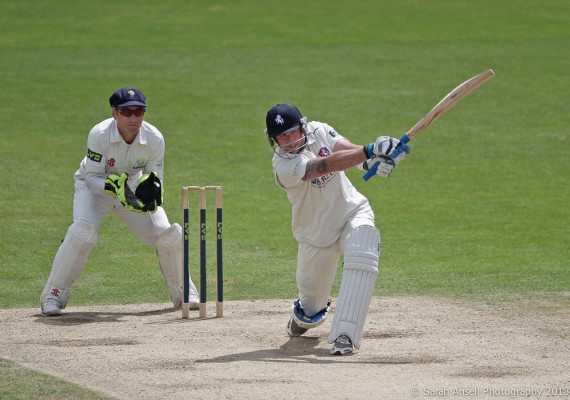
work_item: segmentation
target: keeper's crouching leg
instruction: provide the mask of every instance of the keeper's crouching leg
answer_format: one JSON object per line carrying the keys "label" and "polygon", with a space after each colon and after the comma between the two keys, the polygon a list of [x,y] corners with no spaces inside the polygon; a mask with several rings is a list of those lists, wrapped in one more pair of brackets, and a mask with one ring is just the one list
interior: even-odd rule
{"label": "keeper's crouching leg", "polygon": [[[175,222],[155,239],[155,245],[159,261],[159,267],[167,283],[171,300],[175,308],[181,306],[183,298],[183,277],[182,260],[183,256],[182,237],[182,227]],[[190,309],[197,309],[199,302],[198,292],[191,278],[189,278],[189,301]]]}
{"label": "keeper's crouching leg", "polygon": [[58,250],[54,259],[50,275],[42,293],[40,300],[43,315],[60,315],[62,309],[65,309],[70,297],[71,288],[83,269],[90,253],[98,241],[98,231],[96,227],[87,221],[81,220],[76,220],[69,228],[65,238]]}
{"label": "keeper's crouching leg", "polygon": [[340,335],[345,335],[350,338],[356,349],[360,348],[363,330],[374,289],[375,283],[378,273],[379,248],[380,238],[378,230],[373,226],[364,225],[356,228],[349,238],[345,249],[343,274],[335,311],[328,339],[329,343],[333,343]]}

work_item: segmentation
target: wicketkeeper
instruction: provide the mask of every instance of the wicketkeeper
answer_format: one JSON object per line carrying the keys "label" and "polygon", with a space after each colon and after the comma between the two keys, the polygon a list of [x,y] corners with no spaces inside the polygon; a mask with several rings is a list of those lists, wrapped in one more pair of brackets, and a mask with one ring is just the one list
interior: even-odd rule
{"label": "wicketkeeper", "polygon": [[[380,233],[375,226],[374,215],[367,199],[355,189],[343,171],[356,166],[364,170],[378,163],[377,175],[387,178],[409,150],[407,146],[396,139],[384,136],[365,146],[353,144],[324,122],[308,121],[293,104],[278,104],[268,111],[266,117],[266,133],[274,152],[272,163],[277,186],[284,189],[292,206],[292,231],[298,243],[296,280],[300,298],[292,303],[292,315],[287,326],[288,336],[299,336],[323,323],[330,309],[330,296],[340,257],[344,255],[343,274],[335,311],[328,338],[329,343],[334,343],[330,354],[342,355],[349,354],[360,347],[364,325],[374,290],[380,252]],[[393,160],[388,156],[396,146],[405,146],[402,154]]]}
{"label": "wicketkeeper", "polygon": [[[165,147],[163,135],[156,127],[144,121],[146,109],[146,97],[138,89],[126,87],[116,91],[109,99],[112,110],[112,117],[101,122],[92,128],[87,138],[87,153],[74,176],[75,188],[73,207],[73,221],[55,257],[49,277],[40,299],[42,315],[47,316],[61,315],[69,300],[72,286],[81,272],[91,251],[97,242],[100,223],[108,213],[113,213],[127,225],[142,241],[156,250],[160,269],[166,280],[173,305],[177,307],[181,305],[183,284],[182,271],[182,230],[179,224],[170,224],[162,205],[163,160]],[[190,278],[190,309],[196,309],[199,302],[198,291]]]}

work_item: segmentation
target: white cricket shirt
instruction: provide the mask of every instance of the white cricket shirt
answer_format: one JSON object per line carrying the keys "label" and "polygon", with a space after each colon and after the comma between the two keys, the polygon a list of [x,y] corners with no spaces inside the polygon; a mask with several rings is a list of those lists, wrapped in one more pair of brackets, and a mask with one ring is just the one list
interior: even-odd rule
{"label": "white cricket shirt", "polygon": [[74,177],[85,181],[89,189],[95,193],[104,194],[105,179],[110,174],[120,175],[125,171],[129,176],[128,185],[133,188],[141,175],[154,171],[162,182],[163,177],[164,139],[160,131],[152,125],[144,121],[135,139],[131,144],[127,144],[118,131],[116,122],[113,118],[109,118],[94,126],[89,133],[87,143],[87,153]]}
{"label": "white cricket shirt", "polygon": [[373,221],[374,215],[367,199],[357,191],[343,172],[334,172],[308,182],[301,181],[306,171],[306,165],[311,159],[328,156],[332,153],[335,145],[343,137],[327,124],[315,121],[307,123],[309,143],[304,150],[293,158],[278,147],[273,157],[272,162],[277,186],[285,190],[292,207],[292,226],[293,234],[297,241],[321,247],[327,247],[337,240],[348,219],[358,214],[369,216]]}

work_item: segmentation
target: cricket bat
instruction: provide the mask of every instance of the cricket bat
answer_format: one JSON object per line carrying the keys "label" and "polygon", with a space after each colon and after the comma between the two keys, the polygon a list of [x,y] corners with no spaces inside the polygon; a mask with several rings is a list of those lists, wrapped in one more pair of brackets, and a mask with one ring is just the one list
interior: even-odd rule
{"label": "cricket bat", "polygon": [[[400,142],[405,144],[419,134],[439,117],[450,109],[464,98],[493,77],[494,73],[492,69],[488,69],[464,82],[459,85],[450,92],[434,107],[421,119],[405,134],[400,138]],[[366,181],[376,174],[378,163],[373,166],[364,174],[363,179]],[[387,156],[393,159],[403,152],[402,146],[398,146]]]}

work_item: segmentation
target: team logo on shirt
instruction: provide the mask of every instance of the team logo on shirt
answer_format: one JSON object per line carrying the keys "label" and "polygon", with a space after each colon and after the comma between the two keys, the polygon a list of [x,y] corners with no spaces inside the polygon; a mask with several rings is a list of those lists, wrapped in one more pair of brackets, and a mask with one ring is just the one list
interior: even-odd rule
{"label": "team logo on shirt", "polygon": [[136,164],[133,167],[133,169],[139,169],[143,168],[146,164],[146,160],[144,158],[140,158],[136,160]]}
{"label": "team logo on shirt", "polygon": [[93,151],[89,149],[87,151],[87,158],[93,161],[98,163],[101,162],[102,158],[102,155]]}
{"label": "team logo on shirt", "polygon": [[329,135],[333,137],[336,137],[337,136],[337,132],[333,130],[332,130],[328,132]]}
{"label": "team logo on shirt", "polygon": [[313,187],[320,188],[324,187],[326,184],[336,176],[338,172],[335,171],[328,174],[315,179],[311,180],[311,184]]}
{"label": "team logo on shirt", "polygon": [[326,157],[330,155],[331,154],[329,149],[326,146],[319,149],[318,154],[319,157]]}
{"label": "team logo on shirt", "polygon": [[108,165],[111,167],[114,167],[115,163],[115,159],[114,158],[110,158],[108,161]]}

